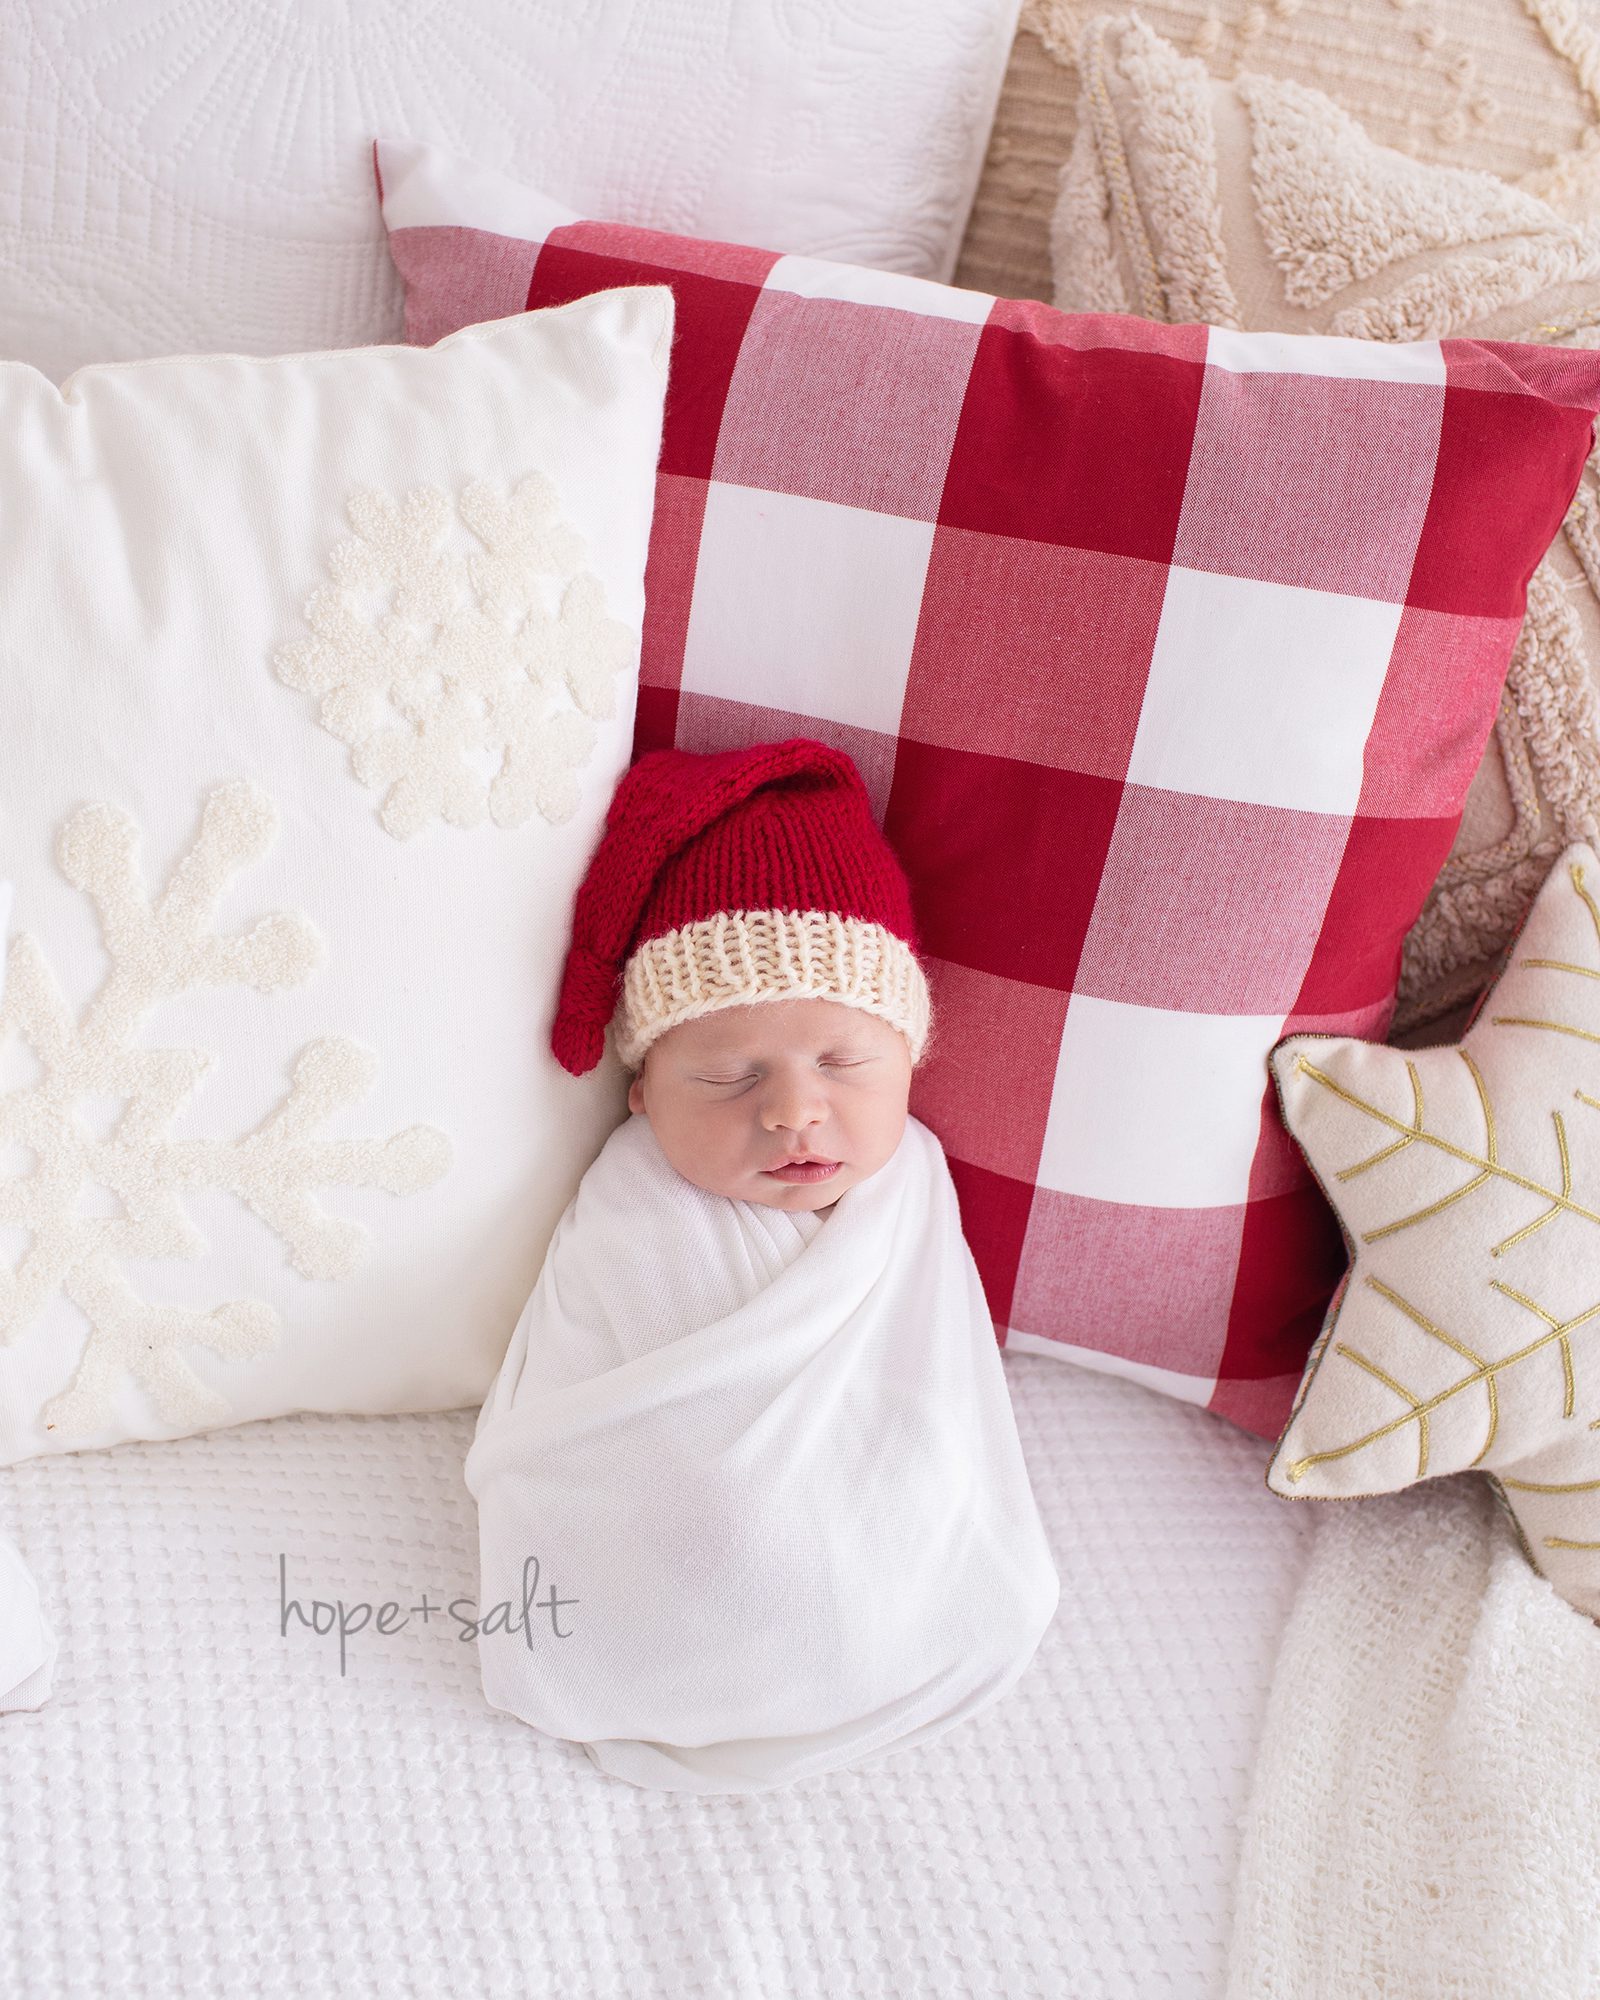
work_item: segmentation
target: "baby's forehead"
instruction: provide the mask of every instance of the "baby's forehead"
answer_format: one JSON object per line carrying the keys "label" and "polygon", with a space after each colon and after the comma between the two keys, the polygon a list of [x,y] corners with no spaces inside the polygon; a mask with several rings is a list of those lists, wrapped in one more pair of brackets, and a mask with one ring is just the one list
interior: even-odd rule
{"label": "baby's forehead", "polygon": [[881,1024],[860,1009],[816,997],[802,996],[777,1002],[751,1004],[723,1009],[685,1025],[700,1046],[719,1055],[758,1054],[762,1049],[808,1047],[821,1049],[869,1039]]}

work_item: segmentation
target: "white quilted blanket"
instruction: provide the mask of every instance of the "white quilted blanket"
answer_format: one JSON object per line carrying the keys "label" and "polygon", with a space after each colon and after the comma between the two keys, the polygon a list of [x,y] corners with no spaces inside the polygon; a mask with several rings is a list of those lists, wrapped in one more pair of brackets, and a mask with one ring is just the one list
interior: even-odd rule
{"label": "white quilted blanket", "polygon": [[[1239,1822],[1278,1636],[1303,1563],[1310,1511],[1275,1500],[1261,1482],[1267,1447],[1193,1408],[1038,1356],[1004,1358],[1029,1473],[1062,1580],[1061,1609],[1014,1690],[940,1739],[882,1764],[750,1798],[704,1799],[640,1791],[483,1703],[474,1649],[440,1607],[475,1591],[475,1512],[460,1475],[475,1412],[383,1418],[291,1417],[168,1443],[38,1460],[0,1471],[0,1515],[28,1559],[61,1642],[50,1702],[0,1719],[0,1957],[17,2000],[147,2000],[148,1994],[374,2000],[421,1992],[772,2000],[859,1993],[1025,2000],[1207,2000],[1221,1992]],[[280,1559],[289,1597],[322,1625],[362,1603],[436,1607],[354,1632],[317,1634],[294,1614],[280,1638]]]}
{"label": "white quilted blanket", "polygon": [[265,354],[399,340],[402,300],[374,196],[370,150],[374,138],[416,139],[473,157],[592,216],[949,279],[972,199],[1017,18],[1018,0],[457,0],[447,5],[378,0],[263,5],[250,0],[12,0],[0,20],[0,356],[28,361],[58,381],[82,363],[223,350]]}

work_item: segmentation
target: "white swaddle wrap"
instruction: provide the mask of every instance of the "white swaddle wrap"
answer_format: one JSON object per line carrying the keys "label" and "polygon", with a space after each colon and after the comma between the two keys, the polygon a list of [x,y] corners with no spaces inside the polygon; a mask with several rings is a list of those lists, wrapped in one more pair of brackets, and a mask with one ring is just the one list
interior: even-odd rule
{"label": "white swaddle wrap", "polygon": [[994,1330],[939,1140],[913,1116],[892,1159],[818,1215],[708,1195],[671,1167],[646,1116],[636,1113],[611,1135],[564,1214],[480,1417],[464,1475],[480,1511],[479,1657],[486,1700],[553,1736],[581,1743],[600,1770],[642,1786],[701,1793],[758,1792],[925,1742],[1007,1692],[1025,1670],[1058,1605],[1059,1581],[1029,1482]]}
{"label": "white swaddle wrap", "polygon": [[50,1696],[58,1643],[41,1609],[35,1580],[14,1545],[0,1533],[0,1711],[38,1709]]}

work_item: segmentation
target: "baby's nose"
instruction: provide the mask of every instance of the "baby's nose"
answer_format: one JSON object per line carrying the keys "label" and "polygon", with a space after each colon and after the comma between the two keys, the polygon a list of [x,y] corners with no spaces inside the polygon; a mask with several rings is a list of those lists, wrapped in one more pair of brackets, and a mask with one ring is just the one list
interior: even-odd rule
{"label": "baby's nose", "polygon": [[814,1085],[774,1086],[763,1108],[764,1119],[770,1129],[780,1128],[793,1129],[821,1121],[827,1114],[826,1092]]}

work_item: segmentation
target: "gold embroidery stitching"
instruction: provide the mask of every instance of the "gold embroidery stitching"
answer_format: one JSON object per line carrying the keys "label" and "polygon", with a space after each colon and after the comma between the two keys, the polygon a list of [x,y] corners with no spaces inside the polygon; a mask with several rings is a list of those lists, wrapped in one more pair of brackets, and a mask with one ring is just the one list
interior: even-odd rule
{"label": "gold embroidery stitching", "polygon": [[[1563,1365],[1564,1383],[1563,1418],[1570,1418],[1574,1412],[1575,1389],[1570,1341],[1561,1335],[1559,1342]],[[1491,1287],[1531,1311],[1553,1329],[1560,1325],[1555,1316],[1521,1293],[1499,1280],[1491,1280]]]}
{"label": "gold embroidery stitching", "polygon": [[1600,1491],[1600,1479],[1586,1481],[1545,1483],[1520,1480],[1501,1473],[1500,1478],[1502,1485],[1522,1491],[1546,1494],[1592,1491]]}
{"label": "gold embroidery stitching", "polygon": [[1600,1301],[1569,1321],[1555,1326],[1535,1341],[1496,1362],[1486,1362],[1467,1376],[1426,1400],[1418,1401],[1413,1409],[1348,1445],[1312,1454],[1294,1462],[1288,1469],[1288,1477],[1296,1483],[1314,1465],[1348,1456],[1394,1433],[1412,1421],[1419,1421],[1463,1391],[1479,1382],[1495,1378],[1555,1341],[1561,1341],[1577,1327],[1600,1314]]}
{"label": "gold embroidery stitching", "polygon": [[1370,1157],[1340,1171],[1335,1177],[1342,1182],[1396,1154],[1410,1144],[1421,1133],[1424,1121],[1424,1102],[1420,1076],[1415,1063],[1407,1060],[1407,1069],[1413,1090],[1414,1106],[1413,1127],[1400,1138]]}
{"label": "gold embroidery stitching", "polygon": [[[1486,1365],[1485,1358],[1461,1340],[1436,1324],[1411,1303],[1381,1280],[1369,1274],[1366,1281],[1368,1286],[1387,1298],[1423,1330],[1449,1347],[1462,1358],[1480,1368]],[[1474,1467],[1481,1462],[1493,1443],[1499,1424],[1499,1407],[1497,1383],[1491,1375],[1486,1380],[1488,1400],[1488,1429],[1483,1446],[1472,1463]]]}
{"label": "gold embroidery stitching", "polygon": [[[1497,1257],[1519,1244],[1562,1213],[1561,1209],[1553,1205],[1549,1210],[1498,1244],[1491,1247],[1490,1256]],[[1562,1172],[1562,1200],[1570,1200],[1572,1183],[1570,1160],[1564,1123],[1559,1112],[1552,1111]]]}
{"label": "gold embroidery stitching", "polygon": [[1559,960],[1540,958],[1528,958],[1519,962],[1529,967],[1574,972],[1593,979],[1600,979],[1600,971]]}
{"label": "gold embroidery stitching", "polygon": [[1428,1417],[1420,1408],[1421,1400],[1363,1354],[1344,1343],[1338,1343],[1336,1351],[1359,1365],[1419,1412],[1418,1419],[1419,1445],[1418,1479],[1425,1477],[1427,1472],[1429,1441]]}
{"label": "gold embroidery stitching", "polygon": [[[1543,1196],[1567,1212],[1600,1225],[1600,1214],[1575,1201],[1561,1197],[1556,1191],[1489,1158],[1453,1144],[1434,1133],[1423,1130],[1412,1135],[1442,1152],[1482,1171],[1474,1185],[1481,1185],[1491,1174],[1523,1189]],[[1399,1131],[1411,1132],[1411,1128],[1340,1084],[1301,1056],[1295,1066],[1344,1101],[1379,1122]],[[1388,1234],[1399,1224],[1377,1233]]]}
{"label": "gold embroidery stitching", "polygon": [[1569,866],[1569,877],[1576,892],[1586,907],[1595,931],[1597,948],[1600,948],[1600,908],[1586,886],[1583,865],[1576,862]]}
{"label": "gold embroidery stitching", "polygon": [[1576,1037],[1587,1041],[1600,1043],[1600,1034],[1563,1023],[1533,1017],[1511,1017],[1493,1016],[1493,1025],[1514,1025],[1547,1030]]}

